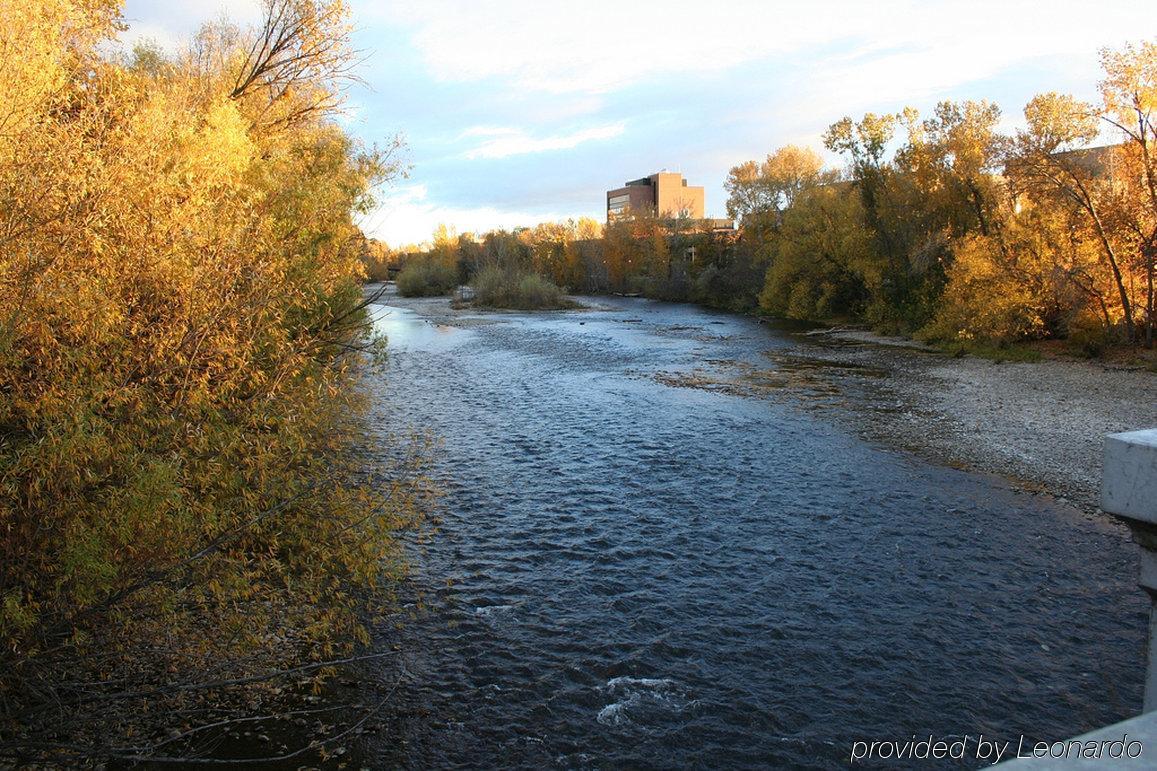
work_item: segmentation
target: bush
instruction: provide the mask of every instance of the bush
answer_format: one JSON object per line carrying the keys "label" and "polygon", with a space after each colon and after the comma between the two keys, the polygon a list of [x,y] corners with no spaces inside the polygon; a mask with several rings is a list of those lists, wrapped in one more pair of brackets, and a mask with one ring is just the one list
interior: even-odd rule
{"label": "bush", "polygon": [[992,240],[981,237],[969,237],[958,246],[953,264],[948,273],[948,282],[935,317],[919,331],[917,336],[925,340],[974,346],[979,343],[1009,342],[1042,337],[1045,332],[1041,308],[1047,304],[1037,289],[1024,279],[1022,274],[1006,265],[999,248]]}
{"label": "bush", "polygon": [[389,259],[378,255],[368,255],[362,257],[366,280],[370,282],[385,282],[389,280],[390,274],[390,267]]}
{"label": "bush", "polygon": [[1097,319],[1088,315],[1082,315],[1069,326],[1067,342],[1070,348],[1077,354],[1087,358],[1098,358],[1103,356],[1113,343],[1112,331],[1108,329]]}
{"label": "bush", "polygon": [[456,269],[436,259],[426,258],[417,258],[409,261],[397,277],[397,285],[400,295],[408,297],[436,296],[448,294],[458,286]]}
{"label": "bush", "polygon": [[[330,120],[326,106],[337,93],[325,80],[274,82],[259,79],[237,92],[232,68],[251,48],[247,38],[218,35],[198,37],[201,59],[116,61],[102,51],[116,29],[116,2],[31,1],[0,23],[0,49],[19,50],[0,84],[0,343],[0,743],[0,767],[13,764],[5,750],[24,742],[15,762],[22,766],[41,750],[88,746],[105,763],[119,746],[144,755],[151,743],[140,721],[219,719],[229,708],[195,709],[191,698],[241,674],[280,667],[297,654],[327,658],[362,638],[360,590],[376,587],[384,562],[398,555],[392,534],[410,514],[368,480],[358,450],[363,438],[361,266],[361,235],[353,219],[391,168],[381,154],[363,151]],[[283,23],[322,36],[304,41],[286,32],[286,51],[339,50],[343,41],[313,22],[321,12],[341,35],[340,4],[292,4]]]}
{"label": "bush", "polygon": [[574,303],[568,300],[560,288],[548,280],[537,274],[519,271],[514,269],[492,266],[484,269],[476,276],[473,285],[475,289],[475,304],[488,307],[525,310],[540,309],[557,309],[574,307]]}

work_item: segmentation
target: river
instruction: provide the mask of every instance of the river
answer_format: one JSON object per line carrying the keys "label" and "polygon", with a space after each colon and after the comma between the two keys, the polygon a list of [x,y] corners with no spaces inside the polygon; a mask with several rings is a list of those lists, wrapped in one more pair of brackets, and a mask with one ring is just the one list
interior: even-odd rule
{"label": "river", "polygon": [[[466,313],[447,324],[429,314],[432,304],[387,298],[372,309],[389,342],[389,362],[373,384],[375,419],[386,455],[411,431],[427,432],[439,441],[430,473],[444,494],[436,533],[413,543],[405,613],[378,628],[375,639],[400,651],[381,677],[401,677],[386,730],[364,748],[366,765],[424,767],[836,767],[847,764],[853,741],[973,737],[1059,739],[1130,715],[1140,708],[1146,604],[1136,585],[1136,555],[1121,527],[1048,498],[1016,491],[1003,480],[930,464],[912,455],[869,443],[801,401],[734,389],[687,387],[702,366],[727,366],[790,389],[791,380],[776,380],[776,355],[812,344],[800,336],[745,318],[682,305],[621,298],[592,300],[600,309],[536,314]],[[806,398],[838,398],[819,390]]]}

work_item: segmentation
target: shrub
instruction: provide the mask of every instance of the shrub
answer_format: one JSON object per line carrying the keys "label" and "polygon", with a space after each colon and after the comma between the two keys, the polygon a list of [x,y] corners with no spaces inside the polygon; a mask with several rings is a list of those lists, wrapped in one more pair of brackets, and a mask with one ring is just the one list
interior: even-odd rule
{"label": "shrub", "polygon": [[397,277],[397,286],[400,294],[407,297],[435,296],[449,294],[458,285],[456,269],[436,259],[428,258],[414,258],[409,261]]}
{"label": "shrub", "polygon": [[1098,358],[1104,355],[1106,351],[1114,343],[1112,331],[1108,329],[1097,319],[1088,315],[1082,315],[1069,326],[1067,342],[1069,347],[1077,354],[1087,358]]}
{"label": "shrub", "polygon": [[[199,37],[197,56],[119,62],[100,50],[116,29],[114,1],[34,0],[3,9],[0,49],[19,50],[0,86],[0,362],[0,726],[0,766],[6,766],[5,743],[16,737],[32,749],[96,743],[114,747],[148,747],[134,721],[175,714],[196,689],[296,655],[327,656],[358,637],[360,608],[353,587],[375,587],[406,509],[374,492],[357,452],[362,433],[360,241],[353,215],[365,209],[373,184],[391,173],[387,158],[358,147],[327,115],[336,92],[324,66],[272,71],[239,86],[236,70],[258,46],[243,34]],[[266,25],[288,53],[327,50],[340,65],[343,35],[341,3],[294,3]],[[93,682],[117,683],[94,698]]]}
{"label": "shrub", "polygon": [[362,257],[366,280],[372,282],[385,282],[389,280],[391,267],[389,256],[370,254]]}
{"label": "shrub", "polygon": [[515,269],[492,266],[484,269],[476,276],[473,285],[475,289],[475,304],[485,307],[529,310],[536,309],[559,309],[575,306],[565,296],[561,289],[550,281],[535,273],[523,272]]}

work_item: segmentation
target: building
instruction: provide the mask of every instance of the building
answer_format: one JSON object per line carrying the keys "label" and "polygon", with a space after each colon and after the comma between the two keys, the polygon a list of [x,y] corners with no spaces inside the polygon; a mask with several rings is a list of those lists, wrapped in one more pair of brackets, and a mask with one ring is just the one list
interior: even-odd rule
{"label": "building", "polygon": [[666,217],[681,217],[699,220],[704,218],[704,188],[700,186],[689,186],[680,173],[662,171],[643,178],[627,182],[624,187],[607,192],[607,221],[633,214]]}

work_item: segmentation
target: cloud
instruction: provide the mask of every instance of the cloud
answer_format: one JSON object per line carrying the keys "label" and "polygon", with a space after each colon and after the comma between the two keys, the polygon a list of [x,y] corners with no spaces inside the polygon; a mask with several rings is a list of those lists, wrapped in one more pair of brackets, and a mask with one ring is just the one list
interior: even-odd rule
{"label": "cloud", "polygon": [[[708,212],[721,213],[725,195],[721,184],[730,166],[794,141],[817,145],[825,126],[845,115],[892,111],[909,104],[927,113],[941,99],[994,99],[1005,111],[1004,127],[1019,123],[1020,108],[1035,92],[1057,90],[1095,99],[1098,48],[1154,35],[1154,23],[1138,15],[1138,0],[1101,0],[1091,12],[1087,0],[916,0],[827,0],[724,0],[707,8],[696,0],[585,0],[582,4],[526,0],[350,0],[357,45],[369,58],[360,71],[367,85],[350,88],[351,111],[342,124],[368,142],[403,129],[410,139],[413,180],[428,184],[395,190],[365,228],[393,243],[426,239],[440,220],[467,230],[530,224],[550,218],[602,213],[605,189],[663,167],[682,171],[692,183],[706,185]],[[257,16],[258,0],[194,0],[181,4],[144,0],[125,0],[131,37],[152,37],[169,47],[226,9],[236,22],[249,23]]]}
{"label": "cloud", "polygon": [[481,126],[470,128],[463,132],[462,137],[491,137],[481,144],[465,153],[466,159],[498,159],[512,156],[570,149],[587,142],[611,139],[622,135],[625,129],[624,121],[567,133],[536,137],[530,135],[523,129],[511,127],[489,127]]}
{"label": "cloud", "polygon": [[[411,40],[436,78],[449,81],[506,80],[519,88],[556,93],[604,93],[663,74],[717,71],[776,52],[784,52],[827,39],[832,34],[826,10],[818,8],[803,20],[781,25],[782,14],[763,0],[735,0],[723,11],[705,12],[701,4],[677,0],[641,1],[588,0],[581,4],[553,4],[530,0],[485,1],[465,4],[454,0],[406,0],[390,4],[384,11],[388,19],[412,30]],[[868,22],[878,14],[865,3],[848,4],[844,17],[849,23]]]}
{"label": "cloud", "polygon": [[128,28],[118,37],[126,49],[141,41],[151,41],[170,53],[176,52],[203,24],[223,20],[242,26],[255,24],[261,20],[261,3],[257,0],[185,0],[180,3],[158,3],[145,0],[126,0],[122,16]]}
{"label": "cloud", "polygon": [[428,188],[420,184],[399,187],[384,197],[379,207],[358,224],[366,234],[380,239],[395,247],[429,242],[435,229],[441,224],[452,226],[460,233],[471,232],[480,233],[498,228],[510,229],[546,221],[562,221],[574,215],[551,211],[537,211],[509,210],[492,206],[460,207],[442,205],[430,199]]}
{"label": "cloud", "polygon": [[797,0],[732,0],[707,10],[699,3],[686,0],[588,0],[582,3],[543,3],[538,0],[400,0],[380,9],[358,6],[358,13],[376,14],[409,30],[411,42],[436,80],[452,82],[493,82],[520,91],[600,95],[663,76],[699,77],[726,71],[746,63],[779,58],[792,65],[799,56],[821,74],[840,69],[841,59],[868,61],[902,51],[934,67],[896,69],[894,81],[872,85],[900,88],[964,83],[979,68],[996,72],[1025,59],[1047,54],[1058,55],[1116,41],[1122,29],[1136,28],[1136,4],[1124,1],[1099,3],[1094,14],[1084,2],[1057,0],[1051,3],[980,0],[928,2],[924,0],[833,0],[823,3],[802,3]]}

